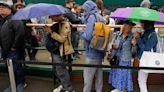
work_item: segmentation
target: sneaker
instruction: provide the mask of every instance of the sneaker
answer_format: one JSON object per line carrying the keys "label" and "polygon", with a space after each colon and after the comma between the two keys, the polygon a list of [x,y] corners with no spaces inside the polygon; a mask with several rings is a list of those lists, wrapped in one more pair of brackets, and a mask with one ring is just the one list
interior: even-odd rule
{"label": "sneaker", "polygon": [[82,55],[82,52],[78,52],[79,55]]}
{"label": "sneaker", "polygon": [[17,88],[17,92],[23,92],[25,85],[26,84],[18,84],[16,90]]}
{"label": "sneaker", "polygon": [[[28,86],[27,85],[26,83],[24,84],[18,84],[17,89],[16,87],[17,92],[23,92],[23,89]],[[11,92],[11,87],[7,87],[9,88],[7,88],[2,92]]]}
{"label": "sneaker", "polygon": [[7,87],[9,88],[7,88],[2,92],[11,92],[11,87]]}
{"label": "sneaker", "polygon": [[117,89],[115,89],[110,92],[119,92],[119,90]]}
{"label": "sneaker", "polygon": [[54,92],[60,92],[63,88],[63,86],[61,85],[59,86],[52,91]]}
{"label": "sneaker", "polygon": [[[70,92],[68,91],[63,91],[66,92]],[[72,92],[76,92],[74,91],[76,90],[72,91]]]}
{"label": "sneaker", "polygon": [[24,86],[25,89],[27,87],[27,83],[25,83]]}

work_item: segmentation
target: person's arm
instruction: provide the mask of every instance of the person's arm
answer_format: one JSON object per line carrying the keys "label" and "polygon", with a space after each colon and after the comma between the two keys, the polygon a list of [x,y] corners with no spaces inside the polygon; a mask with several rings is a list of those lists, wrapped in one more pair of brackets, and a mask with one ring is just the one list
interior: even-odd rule
{"label": "person's arm", "polygon": [[77,17],[76,16],[73,12],[69,12],[71,13],[67,13],[66,16],[72,24],[79,24],[81,20]]}
{"label": "person's arm", "polygon": [[147,40],[145,44],[142,39],[140,38],[141,37],[137,38],[137,44],[140,50],[143,51],[151,51],[151,50],[157,43],[157,38],[156,34],[152,34],[148,40]]}
{"label": "person's arm", "polygon": [[94,24],[96,20],[94,15],[90,15],[90,16],[87,21],[88,21],[86,25],[86,29],[84,30],[79,30],[79,34],[81,35],[83,39],[87,41],[91,41],[92,37],[93,37],[94,25]]}
{"label": "person's arm", "polygon": [[21,45],[23,44],[19,44],[26,38],[24,38],[25,34],[25,28],[23,22],[18,20],[13,20],[12,22],[11,20],[12,26],[12,27],[14,31],[15,36],[14,41],[12,45],[12,48],[16,49],[20,47],[20,45]]}

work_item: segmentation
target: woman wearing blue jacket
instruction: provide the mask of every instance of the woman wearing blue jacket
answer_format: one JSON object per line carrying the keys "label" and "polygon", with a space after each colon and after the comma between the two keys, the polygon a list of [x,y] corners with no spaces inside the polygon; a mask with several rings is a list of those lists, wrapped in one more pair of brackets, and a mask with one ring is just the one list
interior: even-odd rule
{"label": "woman wearing blue jacket", "polygon": [[[141,21],[144,31],[144,32],[141,36],[140,34],[136,32],[134,36],[135,36],[136,40],[135,41],[137,44],[138,48],[137,55],[138,59],[141,59],[141,57],[144,51],[152,51],[156,52],[156,48],[158,41],[154,26],[154,22],[150,21],[149,21],[143,20],[145,21]],[[139,71],[138,74],[138,81],[140,89],[140,92],[148,92],[146,82],[147,84],[148,73],[142,72],[144,71]]]}
{"label": "woman wearing blue jacket", "polygon": [[[118,66],[131,66],[131,63],[132,55],[135,51],[136,45],[136,43],[132,42],[133,37],[132,30],[132,29],[135,24],[129,21],[125,21],[124,24],[122,31],[117,34],[116,33],[116,37],[112,39],[115,39],[114,43],[112,45],[112,51],[111,55],[112,57],[116,56],[118,59]],[[110,82],[115,89],[110,92],[131,92],[133,91],[133,87],[132,76],[131,70],[127,69],[111,69],[109,77],[109,84]]]}

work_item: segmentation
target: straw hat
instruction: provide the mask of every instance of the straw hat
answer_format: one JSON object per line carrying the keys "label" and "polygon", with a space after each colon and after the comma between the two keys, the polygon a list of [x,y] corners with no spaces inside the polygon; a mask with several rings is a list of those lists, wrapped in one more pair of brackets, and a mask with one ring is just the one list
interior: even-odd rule
{"label": "straw hat", "polygon": [[15,10],[18,6],[25,7],[25,5],[23,3],[19,2],[15,3],[14,6]]}

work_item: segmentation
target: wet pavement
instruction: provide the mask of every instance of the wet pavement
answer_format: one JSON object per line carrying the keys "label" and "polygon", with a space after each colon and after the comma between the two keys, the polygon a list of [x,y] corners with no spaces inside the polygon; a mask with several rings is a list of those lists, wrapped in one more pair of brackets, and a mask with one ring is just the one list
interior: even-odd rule
{"label": "wet pavement", "polygon": [[[53,92],[53,89],[58,85],[54,85],[54,82],[52,78],[35,77],[32,76],[26,76],[26,79],[27,87],[26,87],[24,92]],[[3,91],[7,86],[8,88],[9,82],[8,75],[6,74],[0,73],[0,92],[4,92]],[[148,88],[149,88],[149,92],[164,92],[164,85],[149,85]],[[83,85],[84,84],[78,81],[73,81],[73,85],[76,91],[77,92],[82,92]],[[111,86],[106,83],[104,83],[104,86],[103,90],[104,88],[103,92],[110,92],[111,88]],[[134,88],[134,92],[139,92],[138,87],[135,83]]]}

